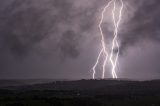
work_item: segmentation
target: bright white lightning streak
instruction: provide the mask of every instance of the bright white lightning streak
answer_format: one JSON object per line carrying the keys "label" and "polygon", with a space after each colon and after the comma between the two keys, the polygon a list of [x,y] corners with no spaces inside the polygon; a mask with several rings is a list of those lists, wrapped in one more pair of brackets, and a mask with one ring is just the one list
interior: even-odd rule
{"label": "bright white lightning streak", "polygon": [[95,79],[96,68],[99,62],[100,58],[103,52],[105,56],[105,59],[103,65],[103,71],[102,78],[104,78],[105,70],[106,63],[108,58],[108,51],[107,53],[104,39],[104,35],[102,30],[102,26],[101,28],[103,22],[104,16],[104,14],[106,10],[110,5],[113,1],[110,1],[104,8],[101,15],[101,19],[99,24],[99,28],[101,36],[102,49],[101,50],[99,54],[96,62],[92,69],[93,71],[93,73],[92,78]]}
{"label": "bright white lightning streak", "polygon": [[[119,46],[117,38],[118,38],[118,31],[119,25],[121,21],[123,6],[123,1],[121,0],[121,2],[122,6],[121,6],[119,15],[117,23],[116,22],[115,16],[116,4],[115,5],[116,0],[114,2],[114,8],[112,12],[112,16],[113,18],[115,30],[114,33],[114,37],[112,43],[111,53],[110,57],[110,61],[112,65],[112,74],[113,78],[118,78],[116,72],[117,63],[119,55]],[[113,56],[114,48],[117,47],[118,49],[117,55],[116,56],[114,61]]]}
{"label": "bright white lightning streak", "polygon": [[92,78],[95,79],[96,69],[97,66],[99,62],[99,60],[103,51],[102,49],[99,54],[96,62],[92,69],[93,71],[93,73]]}
{"label": "bright white lightning streak", "polygon": [[[108,59],[108,53],[106,49],[104,35],[102,30],[102,26],[101,28],[103,22],[104,16],[104,14],[106,10],[110,5],[113,1],[114,3],[114,8],[112,12],[114,23],[115,29],[114,34],[114,38],[112,44],[112,49],[110,57],[110,61],[112,64],[112,76],[113,78],[117,78],[117,76],[115,70],[118,58],[119,52],[119,46],[117,41],[118,31],[119,24],[121,20],[122,11],[123,7],[123,1],[121,0],[122,6],[120,10],[120,13],[118,22],[116,24],[115,17],[115,13],[114,13],[116,8],[115,5],[116,0],[111,0],[104,8],[101,15],[101,19],[99,24],[99,28],[101,36],[101,40],[102,48],[99,54],[95,64],[92,69],[93,71],[93,73],[92,78],[95,79],[96,69],[97,65],[99,64],[100,58],[102,55],[103,53],[105,56],[105,60],[104,58],[103,66],[102,79],[104,79],[106,70],[105,71],[107,61]],[[118,52],[116,56],[115,62],[113,62],[113,51],[115,47],[115,43],[116,41],[116,45],[118,48]]]}

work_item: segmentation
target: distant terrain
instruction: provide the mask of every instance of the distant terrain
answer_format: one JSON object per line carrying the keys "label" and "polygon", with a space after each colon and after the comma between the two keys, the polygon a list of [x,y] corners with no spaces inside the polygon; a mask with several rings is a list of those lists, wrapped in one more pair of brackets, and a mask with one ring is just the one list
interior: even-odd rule
{"label": "distant terrain", "polygon": [[7,80],[1,80],[0,83],[0,106],[14,106],[12,105],[19,106],[160,106],[160,80],[144,81],[140,81],[120,80],[105,79],[107,80],[81,80],[73,81],[41,80],[17,81],[17,83]]}
{"label": "distant terrain", "polygon": [[6,79],[1,79],[0,82],[0,87],[13,86],[29,85],[38,84],[43,83],[47,83],[52,82],[57,80],[55,79],[16,79],[12,80]]}

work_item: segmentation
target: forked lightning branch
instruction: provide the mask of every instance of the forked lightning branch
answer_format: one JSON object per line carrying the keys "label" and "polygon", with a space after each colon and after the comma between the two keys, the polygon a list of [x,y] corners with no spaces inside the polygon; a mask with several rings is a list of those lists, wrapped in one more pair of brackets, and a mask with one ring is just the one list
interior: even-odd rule
{"label": "forked lightning branch", "polygon": [[[122,0],[111,0],[103,9],[101,14],[101,18],[98,26],[99,28],[100,33],[101,37],[101,43],[102,47],[99,53],[96,61],[93,67],[92,68],[92,77],[94,80],[97,72],[96,67],[97,69],[98,64],[100,64],[100,60],[101,62],[102,60],[102,74],[101,78],[104,79],[105,77],[106,69],[106,65],[108,61],[111,65],[111,68],[112,78],[118,78],[117,71],[116,73],[118,59],[119,55],[119,50],[118,35],[119,25],[121,21],[122,13],[124,5]],[[112,15],[113,24],[114,28],[112,43],[110,48],[111,52],[108,52],[108,49],[106,45],[105,38],[105,34],[103,32],[102,28],[102,24],[104,20],[105,13],[106,11],[112,4],[113,6],[111,11],[110,11]],[[121,5],[121,6],[118,12],[118,18],[116,22],[116,19],[117,14],[116,9],[117,8],[116,5],[117,1],[120,1]],[[117,48],[117,51],[115,55],[114,50],[114,49]],[[103,59],[101,60],[101,58],[103,55]]]}

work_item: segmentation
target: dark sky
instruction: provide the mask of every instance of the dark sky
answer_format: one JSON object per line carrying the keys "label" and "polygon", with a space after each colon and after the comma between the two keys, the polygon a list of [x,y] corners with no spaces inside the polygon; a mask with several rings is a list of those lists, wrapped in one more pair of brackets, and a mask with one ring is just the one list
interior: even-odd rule
{"label": "dark sky", "polygon": [[[102,0],[0,0],[0,78],[50,78],[71,79],[92,78],[90,70],[94,64],[100,49],[100,35],[98,25],[102,9],[108,1]],[[160,14],[160,0],[124,0],[125,7],[123,13],[121,27],[119,31],[120,51],[118,76],[121,78],[140,79],[156,79],[160,78]],[[110,34],[111,25],[107,23],[107,19],[103,26],[103,30],[106,35]],[[111,73],[107,69],[106,76],[107,78],[111,77]],[[110,41],[110,36],[106,36],[106,41]],[[99,73],[101,73],[99,69]]]}

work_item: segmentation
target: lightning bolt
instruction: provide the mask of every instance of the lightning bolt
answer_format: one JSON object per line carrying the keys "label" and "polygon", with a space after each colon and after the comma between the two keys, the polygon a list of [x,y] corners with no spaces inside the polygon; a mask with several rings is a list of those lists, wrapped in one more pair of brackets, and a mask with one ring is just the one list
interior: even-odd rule
{"label": "lightning bolt", "polygon": [[[116,22],[115,14],[116,6],[116,1],[118,0],[111,0],[103,9],[102,13],[101,14],[101,19],[98,26],[100,31],[101,37],[101,43],[102,47],[100,51],[95,64],[92,69],[93,72],[92,77],[94,80],[95,78],[96,72],[96,68],[98,65],[100,61],[102,54],[104,54],[104,59],[102,67],[103,68],[102,71],[102,77],[100,78],[104,79],[105,77],[106,68],[106,64],[108,60],[108,56],[112,66],[112,77],[114,78],[118,78],[117,74],[116,73],[116,68],[118,60],[119,54],[119,49],[118,38],[117,40],[118,36],[118,31],[119,25],[121,21],[122,12],[123,8],[123,2],[124,1],[120,0],[122,5],[120,11],[118,21]],[[104,35],[102,28],[102,24],[104,19],[104,14],[106,11],[106,10],[113,2],[114,4],[114,6],[112,12],[112,16],[114,24],[114,37],[112,43],[110,58],[109,55],[109,54],[106,47]],[[114,48],[117,47],[118,49],[117,55],[116,56],[114,60]]]}
{"label": "lightning bolt", "polygon": [[[117,23],[115,17],[116,3],[115,5],[116,1],[116,0],[114,2],[114,9],[112,11],[112,15],[115,29],[114,32],[114,37],[112,43],[111,53],[110,57],[110,61],[112,65],[112,74],[113,78],[118,78],[116,72],[116,68],[119,55],[119,51],[118,36],[118,31],[119,25],[121,21],[123,6],[123,2],[124,1],[120,0],[122,5],[120,9],[119,18],[118,16],[118,20]],[[114,48],[116,48],[117,46],[118,50],[117,54],[115,58],[115,61],[113,56]]]}

